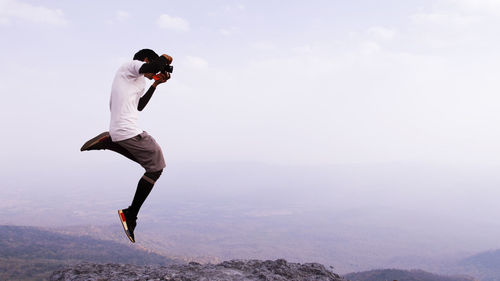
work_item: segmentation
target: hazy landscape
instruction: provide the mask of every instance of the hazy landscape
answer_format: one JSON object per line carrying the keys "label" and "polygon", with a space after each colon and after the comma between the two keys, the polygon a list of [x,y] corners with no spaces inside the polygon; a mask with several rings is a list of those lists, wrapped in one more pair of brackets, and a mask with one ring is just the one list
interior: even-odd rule
{"label": "hazy landscape", "polygon": [[[100,187],[84,186],[80,183],[75,183],[69,197],[51,194],[37,196],[36,200],[21,202],[13,195],[2,194],[3,202],[8,208],[1,210],[2,224],[27,225],[40,226],[57,233],[89,237],[116,242],[128,247],[145,250],[180,261],[195,261],[203,263],[215,263],[231,259],[273,259],[284,258],[292,262],[318,262],[334,268],[340,274],[386,268],[419,269],[438,274],[454,275],[461,274],[489,280],[499,275],[496,266],[500,260],[500,254],[493,252],[489,254],[483,252],[498,249],[497,238],[500,233],[499,225],[484,215],[481,220],[471,218],[475,211],[476,198],[457,194],[461,186],[475,182],[459,171],[434,169],[417,165],[341,166],[323,167],[289,167],[265,165],[254,163],[201,164],[180,165],[162,178],[143,209],[136,232],[137,244],[130,246],[117,219],[116,209],[127,205],[125,192],[118,192],[119,186]],[[419,194],[418,185],[435,184],[434,195]],[[478,190],[487,190],[489,186],[477,186]],[[439,195],[446,199],[438,203]]]}

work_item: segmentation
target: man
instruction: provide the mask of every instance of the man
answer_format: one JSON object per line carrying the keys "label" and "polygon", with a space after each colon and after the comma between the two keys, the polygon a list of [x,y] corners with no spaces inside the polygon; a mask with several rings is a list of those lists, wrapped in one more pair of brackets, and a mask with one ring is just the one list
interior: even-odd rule
{"label": "man", "polygon": [[[153,50],[143,49],[135,54],[133,60],[125,63],[117,70],[112,86],[110,101],[110,108],[111,114],[109,132],[102,133],[88,141],[82,146],[81,151],[99,150],[106,149],[114,151],[140,164],[146,171],[139,181],[135,195],[131,204],[128,208],[118,210],[119,217],[126,234],[132,243],[135,243],[134,231],[139,210],[166,166],[161,148],[148,133],[138,128],[138,112],[143,110],[150,100],[157,86],[167,81],[170,77],[171,69],[167,71],[173,59],[167,55],[158,56]],[[145,94],[145,81],[144,77],[154,81]]]}

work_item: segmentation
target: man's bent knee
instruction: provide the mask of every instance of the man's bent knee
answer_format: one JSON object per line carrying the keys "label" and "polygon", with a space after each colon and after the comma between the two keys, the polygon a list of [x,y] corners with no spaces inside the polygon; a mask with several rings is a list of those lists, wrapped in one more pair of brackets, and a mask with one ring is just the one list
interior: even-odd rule
{"label": "man's bent knee", "polygon": [[143,176],[142,178],[149,182],[149,183],[154,184],[156,184],[155,183],[161,175],[163,171],[163,169],[155,172],[146,172]]}

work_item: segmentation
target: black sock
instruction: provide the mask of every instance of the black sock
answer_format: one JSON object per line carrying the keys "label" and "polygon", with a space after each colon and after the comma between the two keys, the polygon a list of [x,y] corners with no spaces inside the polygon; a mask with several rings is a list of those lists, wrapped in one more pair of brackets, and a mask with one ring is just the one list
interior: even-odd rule
{"label": "black sock", "polygon": [[140,179],[133,199],[132,204],[128,209],[133,215],[137,216],[140,209],[146,199],[152,190],[155,182],[161,176],[162,170],[152,173],[148,172],[144,174],[142,178]]}

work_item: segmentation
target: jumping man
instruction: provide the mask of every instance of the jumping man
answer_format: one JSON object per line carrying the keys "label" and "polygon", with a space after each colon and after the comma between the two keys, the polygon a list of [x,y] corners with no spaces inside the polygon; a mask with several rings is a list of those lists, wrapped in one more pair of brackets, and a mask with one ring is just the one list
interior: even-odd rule
{"label": "jumping man", "polygon": [[[134,231],[139,210],[166,166],[161,148],[149,134],[137,127],[138,112],[143,110],[151,98],[157,86],[167,81],[170,77],[171,70],[166,72],[172,61],[172,57],[165,55],[159,56],[151,49],[142,49],[134,55],[133,60],[125,63],[117,70],[111,89],[110,106],[111,115],[109,131],[102,133],[88,141],[81,147],[81,151],[100,150],[105,149],[114,151],[140,164],[146,171],[139,181],[135,195],[129,208],[117,210],[126,234],[132,243],[135,243]],[[145,94],[145,77],[154,81]]]}

